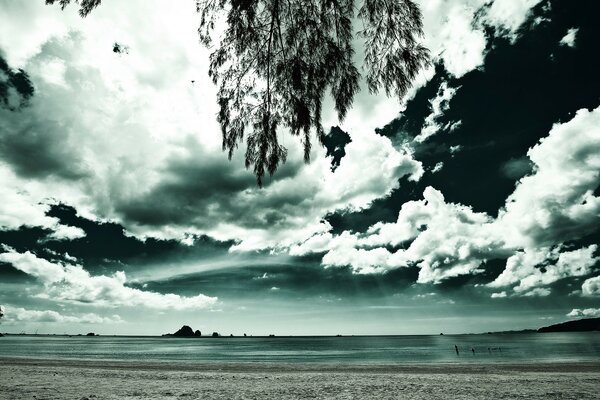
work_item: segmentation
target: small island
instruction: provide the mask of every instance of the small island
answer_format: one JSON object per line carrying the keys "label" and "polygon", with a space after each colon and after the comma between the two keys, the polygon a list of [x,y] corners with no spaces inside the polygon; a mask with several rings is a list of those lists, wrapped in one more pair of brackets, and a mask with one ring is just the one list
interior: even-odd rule
{"label": "small island", "polygon": [[202,336],[201,331],[198,330],[194,331],[190,326],[186,325],[185,325],[173,334],[165,334],[162,336],[183,337],[200,337]]}

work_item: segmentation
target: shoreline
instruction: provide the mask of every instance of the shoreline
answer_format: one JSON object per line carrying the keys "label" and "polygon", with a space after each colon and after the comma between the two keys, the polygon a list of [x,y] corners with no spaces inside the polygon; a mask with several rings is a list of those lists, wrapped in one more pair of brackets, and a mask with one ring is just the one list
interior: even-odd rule
{"label": "shoreline", "polygon": [[138,371],[218,372],[227,373],[300,373],[310,372],[319,373],[345,373],[430,374],[502,374],[515,373],[600,373],[600,362],[574,362],[570,361],[518,363],[514,362],[494,362],[460,363],[437,362],[425,363],[420,362],[410,363],[379,364],[356,363],[298,362],[241,362],[237,361],[225,362],[220,361],[212,362],[185,362],[163,361],[156,362],[144,361],[98,360],[46,358],[11,357],[0,357],[0,367],[26,367],[96,369]]}

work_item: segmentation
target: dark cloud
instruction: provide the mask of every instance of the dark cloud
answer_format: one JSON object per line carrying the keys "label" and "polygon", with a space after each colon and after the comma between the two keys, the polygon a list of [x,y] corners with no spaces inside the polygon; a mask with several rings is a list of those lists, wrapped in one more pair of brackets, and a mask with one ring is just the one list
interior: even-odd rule
{"label": "dark cloud", "polygon": [[[87,174],[86,168],[82,164],[68,139],[70,134],[69,127],[61,121],[59,116],[47,115],[48,110],[39,107],[34,96],[35,91],[34,86],[27,72],[21,69],[15,72],[8,65],[4,59],[0,57],[0,106],[0,127],[0,156],[2,160],[12,166],[13,170],[22,177],[29,178],[42,178],[50,176],[57,176],[64,179],[75,180],[81,178]],[[52,41],[44,46],[44,56],[49,57],[56,55],[52,50],[57,47]],[[51,99],[57,102],[61,99]]]}
{"label": "dark cloud", "polygon": [[59,123],[48,120],[43,122],[27,120],[27,108],[14,115],[9,116],[0,110],[0,118],[20,119],[11,125],[0,122],[0,157],[12,166],[14,171],[21,177],[30,178],[42,178],[50,176],[57,176],[65,179],[76,180],[83,177],[87,174],[72,154],[72,149],[65,145],[62,136],[62,128]]}
{"label": "dark cloud", "polygon": [[187,260],[199,261],[226,256],[233,242],[221,242],[206,236],[195,236],[193,245],[185,245],[175,240],[163,240],[152,238],[142,240],[128,234],[122,225],[112,222],[103,222],[93,221],[79,216],[74,208],[63,204],[57,204],[50,207],[47,215],[58,219],[60,223],[82,229],[86,233],[85,237],[67,241],[50,239],[51,230],[40,228],[22,227],[16,230],[0,231],[0,244],[6,245],[21,253],[30,251],[43,258],[53,261],[74,262],[66,257],[75,257],[86,269],[110,273],[116,270],[134,270],[154,264],[166,263],[175,264]]}
{"label": "dark cloud", "polygon": [[222,154],[209,154],[195,141],[191,139],[187,143],[185,155],[170,158],[163,169],[164,178],[152,189],[140,196],[120,201],[115,208],[126,222],[146,226],[163,226],[168,225],[193,226],[203,229],[208,229],[220,223],[234,222],[237,226],[256,228],[266,228],[284,222],[286,216],[283,210],[285,206],[298,204],[306,198],[300,193],[283,193],[278,196],[268,196],[268,187],[277,181],[293,177],[300,169],[302,163],[290,161],[280,167],[276,175],[264,179],[264,190],[258,190],[256,194],[258,201],[254,201],[246,208],[240,205],[238,196],[249,190],[257,190],[255,179],[251,172],[237,168],[243,161],[238,153],[231,162]]}
{"label": "dark cloud", "polygon": [[29,100],[33,95],[35,91],[34,87],[27,73],[21,69],[16,70],[10,67],[7,62],[2,56],[2,52],[0,50],[0,105],[3,107],[13,111],[27,105]]}

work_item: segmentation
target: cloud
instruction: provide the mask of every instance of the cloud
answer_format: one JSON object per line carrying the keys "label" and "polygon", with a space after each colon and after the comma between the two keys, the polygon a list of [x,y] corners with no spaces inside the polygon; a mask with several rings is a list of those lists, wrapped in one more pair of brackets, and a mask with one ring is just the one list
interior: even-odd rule
{"label": "cloud", "polygon": [[6,307],[6,323],[10,324],[20,322],[35,322],[58,323],[73,323],[96,324],[108,324],[121,323],[123,321],[119,315],[115,315],[106,317],[100,316],[94,313],[89,313],[77,315],[64,315],[58,312],[51,310],[33,310],[17,307]]}
{"label": "cloud", "polygon": [[[402,205],[396,223],[376,223],[363,234],[346,232],[338,237],[328,234],[318,235],[291,249],[292,253],[325,252],[322,263],[326,266],[351,266],[356,273],[384,272],[391,269],[416,265],[420,268],[418,283],[438,283],[448,278],[482,272],[481,265],[490,259],[507,259],[505,271],[488,286],[495,288],[513,286],[515,293],[525,296],[542,296],[550,294],[547,286],[561,279],[588,276],[599,259],[596,255],[597,245],[592,245],[571,251],[560,245],[567,241],[578,239],[594,231],[600,223],[600,199],[593,194],[600,176],[600,107],[592,111],[580,109],[570,121],[554,125],[547,136],[527,152],[533,166],[533,172],[519,181],[496,219],[485,213],[474,212],[470,207],[446,202],[441,192],[429,186],[423,191],[423,200],[408,201]],[[404,247],[393,252],[383,246],[400,246]],[[537,268],[543,264],[544,270]]]}
{"label": "cloud", "polygon": [[457,88],[452,88],[448,86],[447,82],[442,82],[439,87],[437,95],[434,99],[430,100],[431,110],[431,114],[427,117],[419,135],[415,137],[415,141],[422,142],[439,131],[442,127],[435,120],[442,115],[444,111],[448,109],[450,101],[456,92]]}
{"label": "cloud", "polygon": [[520,247],[535,247],[551,245],[579,238],[594,231],[600,225],[600,198],[593,194],[598,185],[600,174],[600,108],[590,111],[581,108],[569,122],[554,124],[547,137],[541,139],[539,143],[528,151],[528,156],[534,165],[534,173],[521,179],[512,194],[507,198],[505,208],[499,213],[498,223],[509,232],[506,239]]}
{"label": "cloud", "polygon": [[598,245],[591,245],[577,250],[560,252],[560,247],[553,250],[544,249],[520,252],[510,257],[507,261],[506,269],[492,282],[487,286],[495,288],[516,284],[513,289],[518,294],[526,295],[537,288],[549,285],[561,279],[569,277],[579,277],[588,275],[592,272],[592,268],[600,259],[596,254]]}
{"label": "cloud", "polygon": [[531,9],[542,1],[540,0],[495,0],[490,5],[483,18],[486,23],[499,29],[501,33],[516,39],[517,32],[530,15]]}
{"label": "cloud", "polygon": [[585,296],[600,296],[600,276],[590,278],[585,281],[582,286],[582,294]]}
{"label": "cloud", "polygon": [[161,310],[171,310],[202,309],[211,307],[217,303],[217,297],[210,297],[200,294],[193,297],[185,297],[174,294],[164,294],[146,291],[126,286],[127,279],[124,272],[120,271],[110,276],[100,275],[92,276],[85,270],[81,266],[63,263],[52,263],[29,252],[21,253],[9,250],[0,254],[0,261],[7,263],[19,270],[38,279],[45,287],[43,292],[38,294],[37,297],[54,300],[110,307],[143,307]]}
{"label": "cloud", "polygon": [[573,48],[575,47],[576,36],[579,30],[578,28],[572,28],[567,31],[567,32],[563,38],[562,37],[558,44]]}
{"label": "cloud", "polygon": [[442,60],[446,70],[456,78],[462,77],[469,72],[482,67],[486,53],[487,39],[484,30],[484,25],[495,28],[497,35],[510,37],[514,39],[518,36],[517,32],[529,17],[532,8],[542,0],[465,0],[460,2],[444,1],[420,1],[424,19],[425,41],[432,54]]}
{"label": "cloud", "polygon": [[[483,213],[474,213],[470,207],[445,202],[442,193],[428,186],[423,193],[424,200],[410,201],[403,204],[395,223],[379,223],[374,225],[363,235],[355,235],[345,234],[345,240],[332,241],[331,245],[321,245],[321,250],[325,249],[329,250],[322,260],[325,266],[339,266],[350,265],[356,272],[363,273],[381,272],[391,269],[415,265],[420,267],[418,283],[437,283],[447,278],[477,272],[479,266],[485,259],[506,256],[507,252],[499,235],[493,230],[491,218]],[[409,246],[393,253],[386,249],[377,246],[388,245],[397,246],[405,242],[410,242]],[[353,247],[372,247],[367,250]]]}
{"label": "cloud", "polygon": [[22,226],[33,227],[41,227],[49,231],[48,239],[57,240],[71,240],[83,237],[85,236],[85,232],[78,228],[61,224],[57,218],[50,217],[46,215],[50,207],[48,198],[36,196],[37,185],[24,182],[16,177],[12,172],[8,170],[0,164],[0,175],[3,179],[0,188],[0,197],[2,200],[0,203],[0,230],[12,230],[17,229]]}
{"label": "cloud", "polygon": [[446,21],[440,33],[442,40],[444,44],[440,56],[444,63],[445,68],[454,76],[458,78],[471,71],[483,65],[485,53],[486,41],[485,35],[482,28],[474,28],[474,15],[476,10],[469,7],[452,7],[446,17]]}
{"label": "cloud", "polygon": [[569,317],[582,317],[586,318],[595,317],[600,317],[600,308],[589,308],[585,309],[574,309],[567,314],[565,314]]}
{"label": "cloud", "polygon": [[[351,132],[351,142],[344,147],[345,155],[334,172],[329,168],[331,161],[323,148],[314,148],[310,165],[302,163],[299,142],[293,138],[281,138],[290,151],[289,160],[267,184],[263,190],[257,188],[253,174],[244,168],[243,148],[229,161],[221,151],[220,130],[215,119],[216,109],[215,90],[208,76],[203,80],[209,55],[196,44],[196,21],[193,7],[154,6],[146,19],[137,18],[129,3],[120,11],[112,7],[101,7],[85,22],[72,18],[69,10],[55,13],[50,7],[23,7],[33,21],[48,13],[63,27],[52,31],[44,41],[16,26],[15,30],[39,42],[23,57],[17,57],[29,74],[37,90],[30,106],[18,113],[3,110],[0,128],[0,151],[5,169],[0,171],[0,180],[7,176],[14,182],[13,195],[16,203],[5,213],[18,222],[23,220],[16,210],[39,207],[50,199],[75,207],[80,213],[93,219],[121,222],[130,234],[183,240],[193,234],[206,234],[219,239],[239,241],[236,250],[249,250],[288,246],[327,229],[321,222],[323,215],[336,210],[360,210],[398,187],[398,179],[406,175],[416,181],[424,171],[408,149],[395,149],[390,140],[371,131],[359,130]],[[157,38],[149,40],[144,33],[152,30],[150,22],[165,15],[180,18],[181,26],[171,26]],[[97,34],[108,24],[114,28],[114,36],[128,44],[131,53],[118,55],[113,52],[114,39]],[[64,229],[56,236],[75,238],[82,233]],[[28,187],[28,196],[14,194],[18,188]],[[7,44],[7,54],[19,53],[12,45]],[[181,31],[190,28],[189,39]]]}

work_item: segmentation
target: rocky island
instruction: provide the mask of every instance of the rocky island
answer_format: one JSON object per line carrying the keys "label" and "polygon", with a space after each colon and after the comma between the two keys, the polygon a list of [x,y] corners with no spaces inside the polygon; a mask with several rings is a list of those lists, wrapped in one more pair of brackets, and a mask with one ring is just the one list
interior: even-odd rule
{"label": "rocky island", "polygon": [[173,334],[166,334],[162,336],[184,337],[200,337],[202,336],[200,331],[198,330],[194,331],[190,326],[185,325]]}

